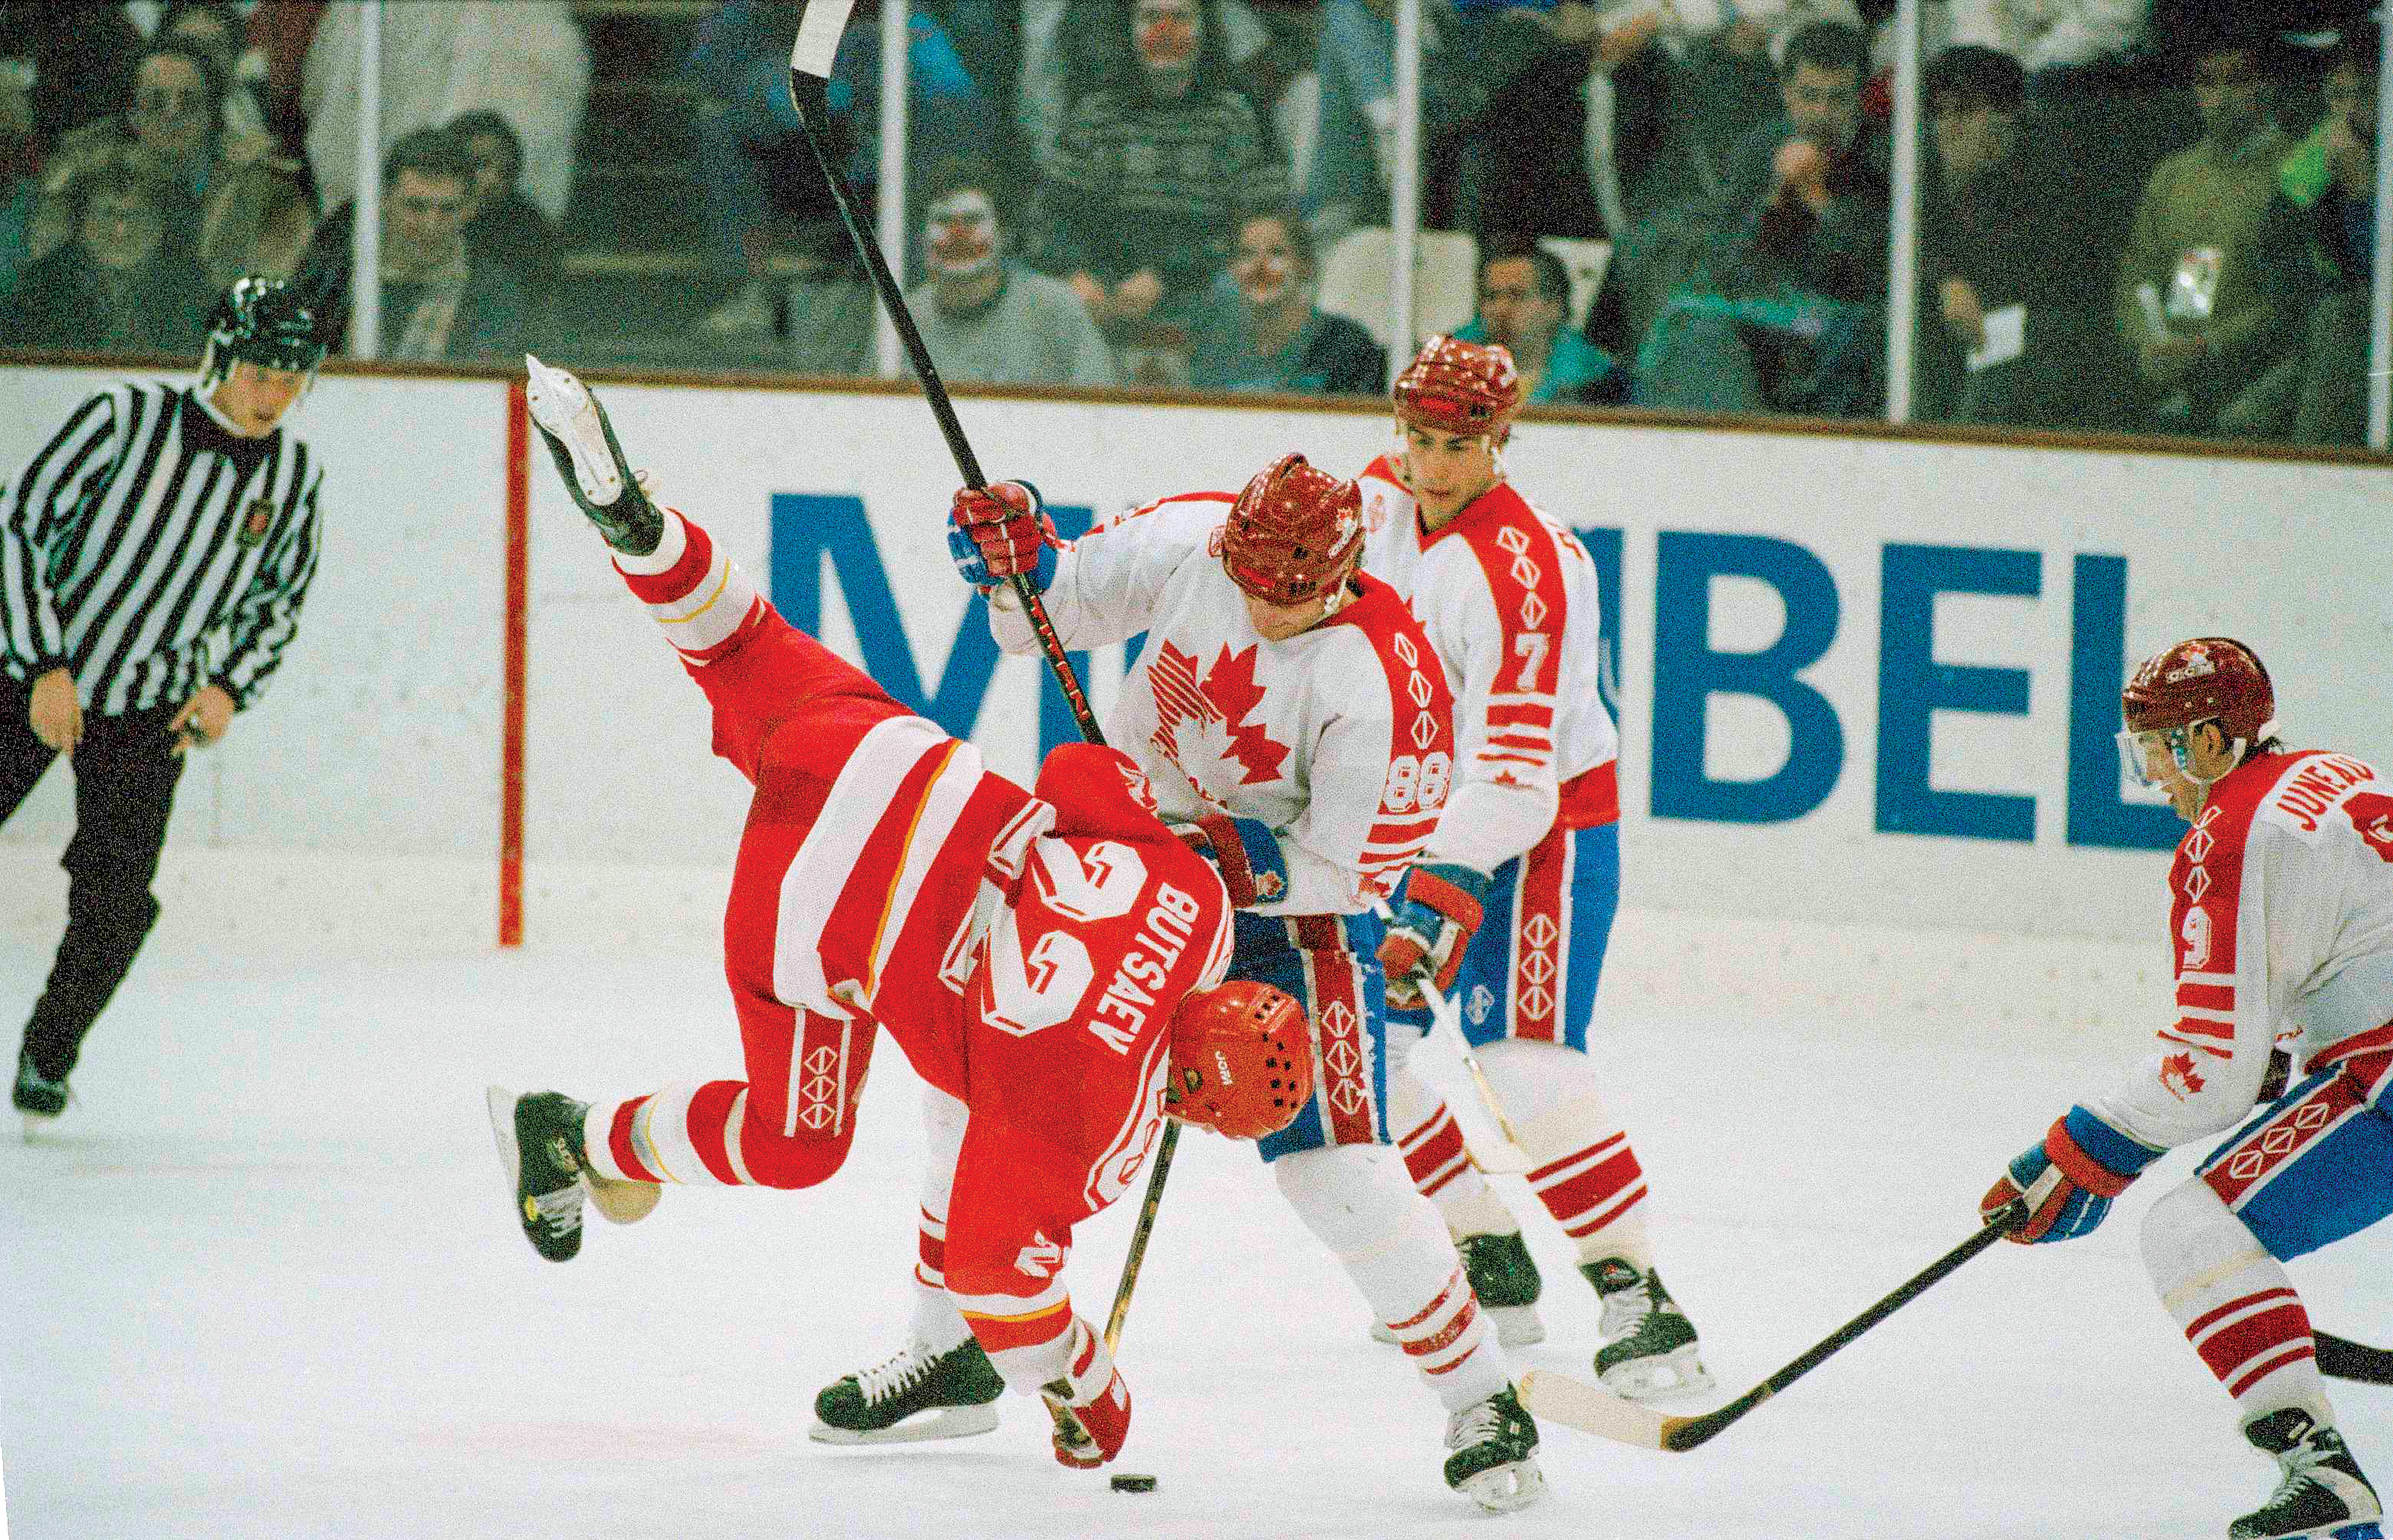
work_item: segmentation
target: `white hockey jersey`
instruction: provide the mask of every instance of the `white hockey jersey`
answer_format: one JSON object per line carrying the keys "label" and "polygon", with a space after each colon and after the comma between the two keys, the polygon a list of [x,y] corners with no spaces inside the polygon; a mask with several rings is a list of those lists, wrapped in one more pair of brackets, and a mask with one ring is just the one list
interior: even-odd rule
{"label": "white hockey jersey", "polygon": [[[1288,868],[1285,891],[1260,894],[1254,913],[1295,915],[1356,913],[1387,894],[1435,826],[1453,778],[1452,699],[1429,643],[1400,596],[1376,579],[1356,579],[1362,591],[1329,620],[1287,641],[1266,641],[1251,625],[1242,594],[1222,568],[1219,541],[1233,495],[1206,492],[1168,498],[1098,527],[1063,551],[1043,603],[1060,639],[1069,649],[1106,645],[1146,632],[1145,643],[1105,723],[1108,742],[1140,762],[1167,822],[1217,813],[1262,821],[1276,834]],[[992,633],[1006,652],[1030,653],[1037,639],[1009,591],[998,590],[990,605]]]}
{"label": "white hockey jersey", "polygon": [[2118,1090],[2086,1106],[2149,1147],[2164,1149],[2228,1129],[2253,1110],[2273,1044],[2287,1033],[2295,1064],[2308,1073],[2363,1050],[2393,1046],[2393,788],[2372,766],[2344,754],[2311,750],[2255,758],[2218,780],[2178,848],[2170,874],[2176,1018],[2160,1032],[2156,1051]]}
{"label": "white hockey jersey", "polygon": [[1432,535],[1421,533],[1415,502],[1383,455],[1360,476],[1366,536],[1365,568],[1406,594],[1435,650],[1456,696],[1457,785],[1423,859],[1458,862],[1484,872],[1534,846],[1562,816],[1569,828],[1588,827],[1617,818],[1617,730],[1599,691],[1599,601],[1595,564],[1571,530],[1500,482]]}

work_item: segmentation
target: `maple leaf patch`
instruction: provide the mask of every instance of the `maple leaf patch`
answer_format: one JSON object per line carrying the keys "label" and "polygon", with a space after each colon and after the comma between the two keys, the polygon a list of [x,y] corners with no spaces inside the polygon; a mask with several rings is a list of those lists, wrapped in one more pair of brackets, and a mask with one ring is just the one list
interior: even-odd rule
{"label": "maple leaf patch", "polygon": [[1278,779],[1291,750],[1273,740],[1263,726],[1248,719],[1264,698],[1255,677],[1258,646],[1234,652],[1225,645],[1210,666],[1200,671],[1195,657],[1164,642],[1148,673],[1158,717],[1152,742],[1204,793],[1209,780],[1220,781],[1219,766],[1236,765],[1235,785],[1263,785]]}
{"label": "maple leaf patch", "polygon": [[2206,1081],[2195,1069],[2191,1054],[2187,1051],[2163,1058],[2160,1074],[2163,1085],[2182,1100],[2202,1090]]}

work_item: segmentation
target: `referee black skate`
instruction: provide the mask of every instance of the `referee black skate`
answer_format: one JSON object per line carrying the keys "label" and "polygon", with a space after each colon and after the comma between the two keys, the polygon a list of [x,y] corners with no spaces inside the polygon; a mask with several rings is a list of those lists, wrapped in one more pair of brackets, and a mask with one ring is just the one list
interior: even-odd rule
{"label": "referee black skate", "polygon": [[244,277],[227,289],[214,310],[195,385],[124,381],[84,399],[0,494],[0,824],[18,808],[57,756],[69,757],[74,780],[75,832],[61,859],[70,879],[67,930],[24,1031],[11,1096],[28,1132],[62,1113],[83,1040],[124,978],[160,910],[151,891],[186,750],[216,743],[237,712],[255,702],[294,636],[320,550],[320,463],[281,423],[307,391],[339,320],[337,290],[314,299],[282,280]]}

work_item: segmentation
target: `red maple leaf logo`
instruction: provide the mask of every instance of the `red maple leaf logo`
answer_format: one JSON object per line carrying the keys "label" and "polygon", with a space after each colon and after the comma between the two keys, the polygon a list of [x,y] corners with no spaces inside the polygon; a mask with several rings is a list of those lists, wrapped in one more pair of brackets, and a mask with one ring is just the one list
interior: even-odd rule
{"label": "red maple leaf logo", "polygon": [[1263,728],[1246,720],[1264,697],[1254,678],[1259,646],[1233,654],[1225,645],[1198,688],[1205,698],[1220,711],[1222,720],[1233,729],[1227,756],[1236,759],[1243,770],[1242,784],[1265,783],[1275,779],[1291,750],[1272,741]]}
{"label": "red maple leaf logo", "polygon": [[2161,1066],[2161,1077],[2164,1086],[2182,1099],[2200,1091],[2206,1082],[2195,1070],[2190,1053],[2178,1053],[2164,1058]]}
{"label": "red maple leaf logo", "polygon": [[1167,643],[1161,643],[1148,674],[1158,715],[1154,745],[1186,775],[1203,795],[1203,766],[1183,763],[1183,730],[1193,729],[1194,743],[1185,747],[1201,757],[1206,750],[1205,738],[1218,732],[1225,740],[1213,753],[1240,766],[1240,784],[1262,784],[1275,779],[1291,750],[1273,741],[1264,729],[1245,720],[1264,696],[1254,678],[1257,647],[1235,654],[1225,646],[1210,669],[1200,675],[1195,658]]}

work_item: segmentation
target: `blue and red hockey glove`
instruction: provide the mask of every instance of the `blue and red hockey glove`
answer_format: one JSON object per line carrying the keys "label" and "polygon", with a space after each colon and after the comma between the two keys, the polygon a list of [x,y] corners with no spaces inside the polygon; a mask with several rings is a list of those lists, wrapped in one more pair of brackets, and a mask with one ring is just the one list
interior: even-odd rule
{"label": "blue and red hockey glove", "polygon": [[1285,854],[1275,833],[1261,820],[1210,813],[1174,830],[1184,842],[1210,861],[1221,876],[1233,909],[1245,909],[1283,897],[1288,892],[1288,873]]}
{"label": "blue and red hockey glove", "polygon": [[1436,862],[1416,865],[1407,870],[1391,901],[1388,930],[1376,953],[1386,976],[1389,1003],[1397,1010],[1419,1009],[1424,999],[1412,976],[1426,967],[1439,991],[1450,990],[1458,973],[1465,951],[1483,917],[1490,876],[1459,864]]}
{"label": "blue and red hockey glove", "polygon": [[965,488],[953,494],[948,537],[952,560],[964,580],[985,592],[1007,584],[1017,573],[1027,577],[1033,591],[1043,593],[1053,578],[1060,541],[1035,487],[1022,481],[1001,481],[982,489]]}
{"label": "blue and red hockey glove", "polygon": [[2029,1217],[2006,1238],[2024,1245],[2059,1241],[2087,1234],[2105,1220],[2113,1199],[2162,1153],[2125,1136],[2083,1107],[2073,1107],[2051,1127],[2043,1141],[2019,1155],[1981,1201],[1981,1218],[1989,1220],[2013,1203],[2025,1199]]}

